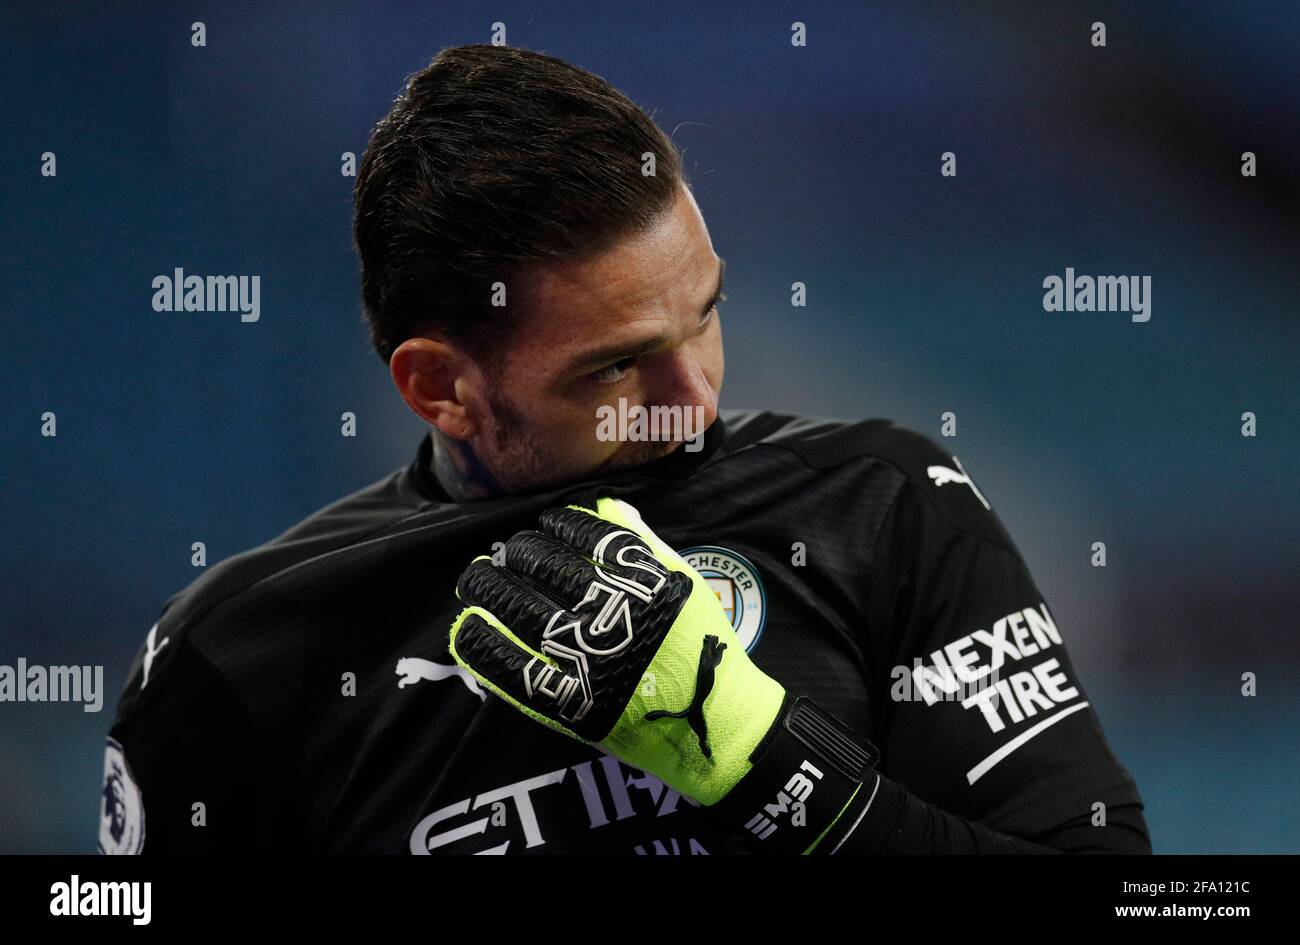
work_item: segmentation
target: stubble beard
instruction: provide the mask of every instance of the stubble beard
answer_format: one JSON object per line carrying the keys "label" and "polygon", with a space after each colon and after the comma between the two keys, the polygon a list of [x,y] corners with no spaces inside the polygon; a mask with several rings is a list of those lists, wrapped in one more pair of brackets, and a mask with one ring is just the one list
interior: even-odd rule
{"label": "stubble beard", "polygon": [[508,493],[534,492],[580,480],[596,473],[609,473],[642,465],[662,457],[682,445],[662,442],[652,442],[629,444],[596,469],[574,470],[557,461],[551,448],[556,444],[547,444],[530,429],[522,414],[509,399],[494,390],[488,396],[493,418],[492,442],[496,458],[497,480],[502,490]]}
{"label": "stubble beard", "polygon": [[496,477],[502,490],[507,493],[518,493],[536,491],[564,480],[554,474],[554,464],[549,461],[549,454],[541,440],[530,428],[512,401],[494,390],[489,393],[488,398],[492,413],[492,439],[497,468]]}

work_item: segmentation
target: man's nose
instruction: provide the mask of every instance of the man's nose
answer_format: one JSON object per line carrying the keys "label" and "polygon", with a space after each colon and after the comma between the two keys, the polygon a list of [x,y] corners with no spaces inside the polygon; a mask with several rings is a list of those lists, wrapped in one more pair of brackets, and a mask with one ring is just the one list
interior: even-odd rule
{"label": "man's nose", "polygon": [[662,373],[648,403],[670,407],[679,406],[691,410],[691,423],[695,422],[695,408],[699,407],[703,427],[708,428],[717,417],[718,394],[709,381],[702,365],[696,359],[685,354],[677,353],[669,361],[661,366]]}

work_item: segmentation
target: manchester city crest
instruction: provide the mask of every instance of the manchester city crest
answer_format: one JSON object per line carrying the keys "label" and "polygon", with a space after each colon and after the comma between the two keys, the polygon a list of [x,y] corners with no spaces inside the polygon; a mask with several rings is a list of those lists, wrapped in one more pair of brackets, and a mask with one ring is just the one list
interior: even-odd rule
{"label": "manchester city crest", "polygon": [[761,636],[765,622],[766,594],[758,571],[747,559],[733,551],[717,546],[695,546],[678,552],[706,581],[714,591],[731,621],[734,630],[747,653],[753,651]]}

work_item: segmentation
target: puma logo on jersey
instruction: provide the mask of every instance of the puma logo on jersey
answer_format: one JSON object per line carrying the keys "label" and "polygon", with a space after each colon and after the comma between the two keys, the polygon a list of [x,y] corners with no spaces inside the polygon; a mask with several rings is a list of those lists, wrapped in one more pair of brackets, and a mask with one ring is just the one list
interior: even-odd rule
{"label": "puma logo on jersey", "polygon": [[142,672],[141,691],[147,684],[150,670],[157,655],[167,644],[171,638],[163,638],[162,642],[154,643],[159,626],[156,622],[149,632],[146,639],[146,647],[142,663]]}
{"label": "puma logo on jersey", "polygon": [[927,467],[927,473],[937,488],[947,484],[965,484],[971,489],[985,508],[991,510],[990,505],[966,472],[959,459],[952,457],[959,470],[954,470],[946,466],[934,465]]}
{"label": "puma logo on jersey", "polygon": [[455,677],[460,679],[469,691],[485,701],[486,694],[480,686],[478,680],[460,666],[446,666],[423,658],[399,658],[396,667],[396,674],[402,677],[397,684],[400,689],[421,680],[438,681]]}

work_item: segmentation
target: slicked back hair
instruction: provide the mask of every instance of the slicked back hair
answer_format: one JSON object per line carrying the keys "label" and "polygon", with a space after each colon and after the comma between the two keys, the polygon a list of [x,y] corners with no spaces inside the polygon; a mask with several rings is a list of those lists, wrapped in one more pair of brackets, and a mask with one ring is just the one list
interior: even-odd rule
{"label": "slicked back hair", "polygon": [[[511,327],[529,310],[528,275],[549,262],[582,260],[649,228],[674,202],[684,173],[677,147],[644,112],[604,79],[554,57],[504,46],[468,45],[443,49],[425,69],[411,75],[402,94],[372,132],[355,184],[354,238],[360,258],[363,305],[376,352],[387,364],[395,348],[408,338],[437,331],[491,366],[492,354],[508,347]],[[493,306],[493,285],[499,282],[506,288],[506,306]],[[654,176],[643,174],[647,154],[653,155]]]}

